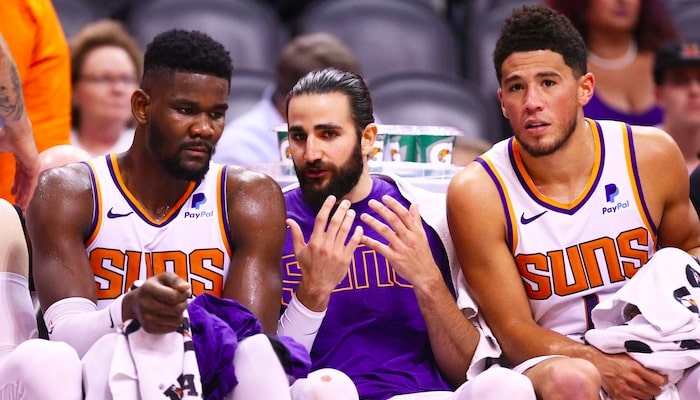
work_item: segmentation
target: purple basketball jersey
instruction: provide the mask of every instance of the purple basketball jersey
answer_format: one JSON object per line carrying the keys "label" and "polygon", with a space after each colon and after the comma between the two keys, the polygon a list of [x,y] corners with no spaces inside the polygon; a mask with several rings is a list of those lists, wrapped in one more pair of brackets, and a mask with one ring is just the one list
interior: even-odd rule
{"label": "purple basketball jersey", "polygon": [[[375,400],[386,399],[395,395],[437,390],[452,390],[440,375],[432,353],[426,327],[411,285],[396,273],[384,257],[364,245],[356,249],[354,262],[350,266],[348,275],[336,288],[331,297],[326,316],[320,328],[311,352],[312,370],[328,367],[343,371],[353,380],[362,399]],[[395,185],[374,176],[371,194],[365,199],[352,205],[358,216],[353,225],[363,225],[365,235],[387,243],[382,237],[359,220],[360,213],[368,213],[379,219],[384,220],[369,208],[368,199],[378,199],[387,194],[397,199],[408,208],[409,202],[401,196]],[[299,282],[301,273],[294,254],[291,236],[288,231],[282,258],[283,292],[283,304],[287,305]],[[288,216],[298,222],[307,241],[312,230],[316,212],[303,202],[299,188],[285,194]],[[445,249],[436,233],[424,223],[436,264],[440,267],[447,282],[448,288],[452,288]]]}

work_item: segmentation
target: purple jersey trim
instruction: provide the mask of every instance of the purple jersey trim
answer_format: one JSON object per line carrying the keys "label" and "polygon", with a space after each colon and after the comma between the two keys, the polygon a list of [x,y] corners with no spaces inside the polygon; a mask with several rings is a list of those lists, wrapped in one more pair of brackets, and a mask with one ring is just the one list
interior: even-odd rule
{"label": "purple jersey trim", "polygon": [[[509,248],[512,249],[514,242],[513,238],[514,234],[513,225],[514,221],[511,220],[511,214],[509,211],[508,203],[506,197],[504,189],[501,185],[498,178],[496,173],[491,168],[487,162],[481,157],[477,157],[475,161],[476,161],[483,167],[490,177],[494,183],[498,191],[502,206],[503,207],[506,224],[507,236],[507,243]],[[510,140],[512,141],[512,137]]]}
{"label": "purple jersey trim", "polygon": [[658,228],[652,218],[645,200],[638,169],[636,161],[636,154],[634,146],[632,130],[630,125],[626,123],[626,134],[628,138],[632,171],[637,189],[643,212],[655,236],[657,236]]}

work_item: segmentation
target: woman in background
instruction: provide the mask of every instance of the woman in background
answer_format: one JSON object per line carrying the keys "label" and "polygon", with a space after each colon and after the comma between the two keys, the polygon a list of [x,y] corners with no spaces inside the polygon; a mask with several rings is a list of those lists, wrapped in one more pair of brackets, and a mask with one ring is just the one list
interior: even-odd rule
{"label": "woman in background", "polygon": [[87,25],[69,41],[71,57],[72,105],[72,125],[71,144],[86,150],[92,157],[114,152],[122,152],[128,149],[131,144],[133,136],[133,121],[131,113],[131,95],[137,87],[141,74],[143,53],[137,43],[118,22],[105,19]]}
{"label": "woman in background", "polygon": [[596,78],[595,92],[589,103],[584,108],[584,114],[589,118],[618,120],[637,125],[659,125],[662,121],[663,113],[656,103],[653,76],[654,54],[662,42],[678,37],[663,0],[545,0],[548,5],[567,16],[575,25],[585,40],[589,51],[588,68]]}

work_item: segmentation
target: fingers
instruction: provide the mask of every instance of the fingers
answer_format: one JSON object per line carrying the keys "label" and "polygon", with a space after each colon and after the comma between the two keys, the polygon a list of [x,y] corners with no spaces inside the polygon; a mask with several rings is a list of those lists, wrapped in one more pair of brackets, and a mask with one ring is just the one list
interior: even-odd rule
{"label": "fingers", "polygon": [[294,220],[290,218],[286,219],[286,225],[290,228],[290,233],[292,237],[293,246],[295,254],[299,254],[302,248],[306,245],[301,228],[298,223]]}
{"label": "fingers", "polygon": [[335,196],[330,195],[324,202],[316,218],[310,241],[321,243],[322,242],[329,246],[343,245],[344,246],[353,224],[356,214],[356,212],[350,208],[352,204],[347,200],[341,200],[334,212],[333,209],[336,205]]}
{"label": "fingers", "polygon": [[191,291],[190,284],[179,276],[171,272],[166,272],[156,276],[155,279],[162,285],[167,288],[162,292],[166,294],[170,292],[167,289],[172,289],[177,292],[175,295],[178,299],[183,298],[185,299],[191,297]]}
{"label": "fingers", "polygon": [[187,301],[191,294],[190,285],[174,273],[166,272],[148,279],[138,290],[138,307],[137,318],[142,327],[149,333],[165,333],[177,330],[183,319],[183,313],[187,306]]}

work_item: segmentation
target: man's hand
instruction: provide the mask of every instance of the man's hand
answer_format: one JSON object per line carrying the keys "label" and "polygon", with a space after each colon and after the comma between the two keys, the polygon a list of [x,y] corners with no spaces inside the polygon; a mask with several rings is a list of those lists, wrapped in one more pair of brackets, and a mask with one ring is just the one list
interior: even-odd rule
{"label": "man's hand", "polygon": [[15,177],[11,193],[16,196],[15,203],[25,211],[32,197],[37,184],[39,172],[39,165],[38,154],[32,131],[31,123],[25,118],[17,122],[4,121],[4,125],[0,125],[0,151],[13,153],[16,160],[16,168]]}
{"label": "man's hand", "polygon": [[616,400],[625,400],[652,399],[661,393],[661,388],[668,383],[667,377],[646,368],[626,354],[604,354],[601,358],[594,361],[602,377],[602,385],[604,389],[610,396]]}
{"label": "man's hand", "polygon": [[406,279],[418,289],[423,282],[430,282],[432,278],[442,281],[442,277],[432,255],[417,204],[412,204],[408,210],[404,206],[391,196],[385,195],[382,199],[383,204],[375,200],[370,200],[369,206],[381,216],[389,224],[388,226],[375,218],[367,214],[361,214],[361,220],[371,227],[389,242],[386,245],[374,239],[365,236],[361,242],[386,257],[399,275]]}
{"label": "man's hand", "polygon": [[176,274],[169,272],[165,272],[145,281],[140,288],[130,291],[125,297],[123,307],[123,320],[136,319],[145,331],[154,334],[161,334],[176,331],[183,321],[183,314],[188,304],[187,300],[191,297],[190,285]]}
{"label": "man's hand", "polygon": [[348,241],[355,215],[355,211],[350,209],[351,203],[347,200],[341,201],[332,217],[329,216],[336,202],[336,197],[331,195],[325,201],[316,217],[313,230],[308,243],[305,243],[303,234],[299,225],[293,219],[286,219],[291,231],[295,253],[302,272],[301,282],[297,291],[297,298],[308,308],[314,311],[322,311],[326,309],[332,291],[342,280],[346,275],[355,250],[359,244],[363,234],[362,227],[357,227]]}

